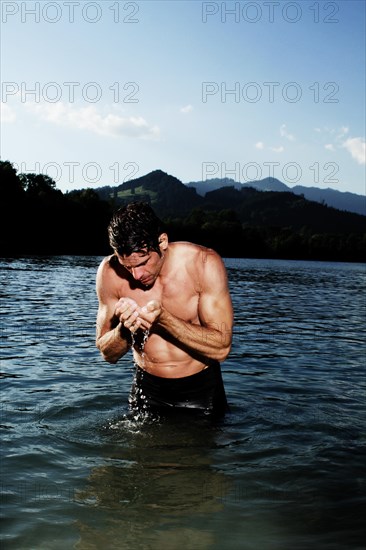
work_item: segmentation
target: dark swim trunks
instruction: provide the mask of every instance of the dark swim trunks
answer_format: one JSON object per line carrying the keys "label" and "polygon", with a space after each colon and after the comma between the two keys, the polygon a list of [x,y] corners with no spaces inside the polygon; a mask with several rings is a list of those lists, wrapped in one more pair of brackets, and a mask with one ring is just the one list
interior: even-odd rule
{"label": "dark swim trunks", "polygon": [[165,415],[170,413],[187,412],[200,413],[217,417],[223,416],[229,410],[222,378],[220,364],[216,362],[211,362],[208,367],[196,374],[181,378],[164,378],[155,376],[138,367],[137,366],[135,380],[131,391],[130,402],[131,409]]}

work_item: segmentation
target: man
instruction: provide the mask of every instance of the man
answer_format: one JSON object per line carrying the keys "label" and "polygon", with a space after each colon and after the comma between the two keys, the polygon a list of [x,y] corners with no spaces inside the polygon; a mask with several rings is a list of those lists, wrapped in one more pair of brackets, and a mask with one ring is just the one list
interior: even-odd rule
{"label": "man", "polygon": [[115,253],[102,261],[97,274],[97,294],[99,302],[96,343],[106,362],[115,363],[132,347],[137,367],[136,375],[130,401],[133,408],[161,412],[193,409],[205,414],[222,415],[228,409],[221,373],[220,363],[229,355],[232,338],[233,314],[231,299],[229,294],[225,267],[219,255],[211,249],[187,242],[169,242],[163,225],[147,203],[131,203],[117,212],[113,217],[108,228],[110,244]]}

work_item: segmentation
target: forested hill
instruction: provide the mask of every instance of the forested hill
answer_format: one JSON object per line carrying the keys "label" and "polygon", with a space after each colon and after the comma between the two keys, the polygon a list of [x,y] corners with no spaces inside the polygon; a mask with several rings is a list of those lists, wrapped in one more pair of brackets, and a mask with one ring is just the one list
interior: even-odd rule
{"label": "forested hill", "polygon": [[298,230],[304,228],[314,231],[334,233],[361,232],[366,230],[366,217],[356,214],[338,210],[289,192],[260,191],[250,187],[244,187],[240,189],[232,187],[223,187],[207,193],[203,196],[199,195],[194,188],[188,187],[177,179],[160,170],[156,170],[144,176],[115,187],[102,187],[95,190],[101,199],[112,202],[116,207],[135,200],[144,200],[151,204],[159,216],[171,219],[183,218],[189,215],[195,208],[212,214],[224,210],[232,212],[225,215],[233,221],[237,221],[246,226],[286,227]]}
{"label": "forested hill", "polygon": [[134,200],[143,200],[149,202],[156,210],[159,216],[179,216],[186,215],[194,208],[202,206],[204,202],[194,189],[189,188],[176,178],[160,170],[156,170],[146,175],[114,187],[103,187],[94,189],[102,200],[110,201],[116,206],[118,206]]}
{"label": "forested hill", "polygon": [[62,193],[50,177],[40,174],[19,174],[9,161],[0,161],[1,200],[0,213],[2,238],[0,252],[4,256],[14,256],[24,254],[83,254],[98,255],[110,253],[107,235],[107,227],[112,213],[121,205],[133,201],[143,200],[148,202],[165,222],[171,240],[188,240],[214,248],[223,256],[304,259],[344,261],[365,261],[366,237],[366,216],[340,211],[289,192],[261,191],[248,187],[239,189],[229,187],[210,192],[203,197],[174,177],[159,169],[139,178],[114,187],[106,186],[96,189],[83,189]]}
{"label": "forested hill", "polygon": [[200,181],[190,182],[186,185],[190,188],[195,188],[198,194],[205,196],[208,192],[219,189],[223,187],[233,187],[239,190],[251,187],[261,191],[291,192],[297,195],[303,195],[306,199],[318,202],[335,208],[341,210],[357,213],[362,215],[366,215],[366,199],[365,195],[359,195],[354,193],[336,190],[329,188],[322,188],[297,185],[290,187],[274,177],[268,177],[263,179],[245,183],[241,183],[229,178],[216,178]]}

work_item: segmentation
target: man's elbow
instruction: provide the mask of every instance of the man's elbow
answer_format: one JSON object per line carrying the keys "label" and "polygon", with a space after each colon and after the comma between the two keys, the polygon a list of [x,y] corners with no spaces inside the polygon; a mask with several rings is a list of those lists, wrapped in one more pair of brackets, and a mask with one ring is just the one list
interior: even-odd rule
{"label": "man's elbow", "polygon": [[227,330],[226,332],[222,333],[221,344],[219,352],[220,356],[219,362],[222,362],[226,360],[229,355],[230,351],[231,351],[233,334],[232,335],[232,330]]}
{"label": "man's elbow", "polygon": [[109,353],[106,349],[105,351],[97,340],[96,342],[96,346],[98,350],[99,350],[102,357],[105,361],[111,364],[116,364],[119,358],[119,355],[118,357],[114,354]]}
{"label": "man's elbow", "polygon": [[220,362],[222,362],[226,360],[229,355],[230,351],[231,348],[229,346],[228,348],[224,348],[220,353],[220,357],[217,360]]}
{"label": "man's elbow", "polygon": [[229,344],[223,345],[217,350],[216,351],[214,359],[221,363],[222,362],[226,360],[230,352],[231,348],[231,341]]}
{"label": "man's elbow", "polygon": [[112,364],[116,364],[118,361],[119,357],[110,356],[102,352],[101,353],[101,354],[103,358],[107,363]]}

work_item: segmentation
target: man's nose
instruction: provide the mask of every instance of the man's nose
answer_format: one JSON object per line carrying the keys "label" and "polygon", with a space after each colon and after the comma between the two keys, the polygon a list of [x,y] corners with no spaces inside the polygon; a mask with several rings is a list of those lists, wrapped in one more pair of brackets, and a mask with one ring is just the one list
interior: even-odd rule
{"label": "man's nose", "polygon": [[143,268],[138,267],[136,268],[132,268],[132,274],[134,278],[134,279],[139,280],[142,278],[143,274]]}

